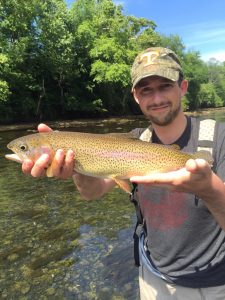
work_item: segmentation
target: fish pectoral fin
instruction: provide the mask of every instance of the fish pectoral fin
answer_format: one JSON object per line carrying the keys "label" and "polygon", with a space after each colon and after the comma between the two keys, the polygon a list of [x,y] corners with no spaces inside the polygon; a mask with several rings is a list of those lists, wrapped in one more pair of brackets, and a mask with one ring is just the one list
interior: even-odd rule
{"label": "fish pectoral fin", "polygon": [[115,177],[111,178],[118,184],[118,186],[126,192],[130,194],[131,192],[131,187],[129,183],[129,180],[121,179]]}
{"label": "fish pectoral fin", "polygon": [[46,171],[46,176],[48,177],[52,177],[56,176],[53,174],[56,173],[52,171],[57,170],[58,166],[58,162],[56,160],[52,160],[51,164],[49,165]]}
{"label": "fish pectoral fin", "polygon": [[47,168],[46,172],[46,176],[49,177],[53,177],[53,175],[52,164]]}

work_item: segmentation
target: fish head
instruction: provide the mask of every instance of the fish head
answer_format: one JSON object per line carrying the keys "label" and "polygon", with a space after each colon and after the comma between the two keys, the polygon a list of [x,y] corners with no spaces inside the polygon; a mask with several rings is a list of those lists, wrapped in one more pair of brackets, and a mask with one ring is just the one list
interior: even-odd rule
{"label": "fish head", "polygon": [[12,140],[7,146],[7,148],[14,152],[14,154],[8,154],[7,153],[6,158],[17,162],[21,162],[21,163],[26,159],[30,159],[34,161],[36,161],[41,155],[45,153],[53,157],[53,151],[50,144],[43,134],[37,133],[38,134],[34,134],[25,136]]}

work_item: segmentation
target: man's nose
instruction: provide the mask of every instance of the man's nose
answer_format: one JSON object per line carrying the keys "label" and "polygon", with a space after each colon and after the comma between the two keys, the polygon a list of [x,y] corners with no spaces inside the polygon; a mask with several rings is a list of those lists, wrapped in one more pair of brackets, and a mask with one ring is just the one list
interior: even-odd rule
{"label": "man's nose", "polygon": [[157,104],[162,102],[162,93],[159,91],[161,90],[155,89],[153,95],[153,99],[154,103],[156,103]]}

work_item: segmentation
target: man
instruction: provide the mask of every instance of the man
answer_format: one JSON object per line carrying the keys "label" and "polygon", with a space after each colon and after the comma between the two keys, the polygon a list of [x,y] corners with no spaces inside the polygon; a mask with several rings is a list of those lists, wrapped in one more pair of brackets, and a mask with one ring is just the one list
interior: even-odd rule
{"label": "man", "polygon": [[[171,172],[151,175],[143,177],[134,177],[130,179],[137,184],[137,193],[146,233],[141,232],[140,243],[140,289],[141,299],[155,299],[159,300],[174,299],[225,299],[225,187],[224,183],[225,177],[225,132],[224,128],[219,134],[213,153],[214,159],[213,171],[208,163],[204,159],[189,160],[184,168]],[[143,113],[151,122],[152,129],[151,136],[152,142],[169,145],[177,143],[184,152],[193,152],[197,151],[199,121],[185,116],[181,107],[181,99],[187,91],[188,83],[183,77],[181,65],[175,53],[168,49],[157,47],[147,49],[136,57],[131,74],[133,83],[132,90],[134,98],[139,105]],[[53,161],[55,177],[64,178],[72,176],[76,186],[82,196],[87,199],[94,199],[102,196],[113,188],[115,184],[112,180],[95,178],[73,173],[75,153],[69,150],[67,154],[58,149]],[[22,167],[24,174],[30,174],[35,177],[43,176],[49,161],[49,156],[44,154],[34,163],[28,160],[23,163]],[[42,131],[47,131],[52,129],[41,123],[38,129]]]}

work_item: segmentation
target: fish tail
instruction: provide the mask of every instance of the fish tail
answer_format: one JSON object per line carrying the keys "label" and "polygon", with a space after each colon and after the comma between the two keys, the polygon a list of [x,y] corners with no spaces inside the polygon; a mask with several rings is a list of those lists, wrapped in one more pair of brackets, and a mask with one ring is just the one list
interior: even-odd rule
{"label": "fish tail", "polygon": [[201,150],[197,151],[197,152],[193,154],[193,158],[196,159],[200,158],[206,160],[211,166],[213,163],[213,158],[211,152],[206,150]]}

